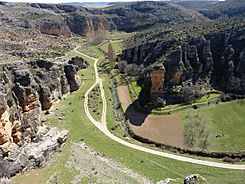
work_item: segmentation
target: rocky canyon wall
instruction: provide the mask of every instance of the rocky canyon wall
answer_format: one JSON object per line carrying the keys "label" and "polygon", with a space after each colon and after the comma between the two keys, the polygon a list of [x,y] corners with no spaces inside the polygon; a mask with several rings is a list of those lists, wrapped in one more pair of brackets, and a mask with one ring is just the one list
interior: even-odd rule
{"label": "rocky canyon wall", "polygon": [[[189,80],[196,81],[202,78],[209,78],[212,86],[217,89],[224,91],[226,93],[233,93],[239,95],[244,95],[245,93],[245,28],[229,31],[225,31],[206,35],[198,37],[189,38],[179,43],[173,41],[163,42],[158,41],[153,43],[141,45],[124,50],[121,56],[121,59],[127,61],[128,64],[133,63],[140,65],[142,64],[146,67],[157,61],[160,64],[164,65],[166,72],[164,80],[165,84],[164,88],[177,85],[180,85],[185,81]],[[165,59],[159,60],[163,55]]]}
{"label": "rocky canyon wall", "polygon": [[[80,79],[77,74],[78,70],[86,67],[87,63],[81,59],[80,64],[76,58],[66,63],[53,63],[45,60],[41,60],[30,62],[19,62],[6,64],[0,66],[0,169],[0,177],[4,175],[11,176],[25,168],[26,168],[31,158],[35,160],[35,165],[37,161],[40,162],[40,154],[43,161],[46,153],[53,150],[44,150],[49,148],[56,149],[61,144],[57,140],[62,140],[66,138],[68,132],[61,132],[52,130],[50,135],[50,127],[44,125],[41,116],[41,111],[50,109],[54,101],[61,99],[66,94],[77,90],[80,86]],[[23,151],[28,144],[34,144],[33,149],[41,146],[39,151],[33,157],[29,157],[28,153],[33,150],[29,148],[27,152]],[[44,147],[42,141],[46,139],[48,146]],[[21,157],[22,159],[16,161],[16,157]]]}

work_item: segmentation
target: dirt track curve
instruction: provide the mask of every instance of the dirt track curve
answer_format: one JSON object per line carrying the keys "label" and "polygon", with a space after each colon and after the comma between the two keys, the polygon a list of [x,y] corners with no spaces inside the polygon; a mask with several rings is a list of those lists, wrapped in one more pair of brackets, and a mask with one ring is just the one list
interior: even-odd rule
{"label": "dirt track curve", "polygon": [[[215,162],[196,159],[177,155],[154,150],[137,145],[130,143],[119,138],[114,135],[107,129],[106,120],[107,104],[106,100],[102,81],[99,77],[97,66],[97,64],[98,60],[89,56],[85,54],[82,54],[94,60],[94,68],[96,80],[94,84],[86,91],[85,96],[84,104],[84,108],[86,115],[93,124],[108,137],[113,140],[121,144],[132,148],[137,150],[156,155],[176,160],[190,163],[195,164],[203,165],[213,167],[229,169],[244,170],[245,170],[245,165],[240,165],[221,163]],[[89,111],[88,104],[88,100],[89,94],[96,85],[100,86],[101,93],[101,97],[103,102],[103,106],[101,122],[95,120],[92,116]],[[75,50],[78,52],[80,51]]]}

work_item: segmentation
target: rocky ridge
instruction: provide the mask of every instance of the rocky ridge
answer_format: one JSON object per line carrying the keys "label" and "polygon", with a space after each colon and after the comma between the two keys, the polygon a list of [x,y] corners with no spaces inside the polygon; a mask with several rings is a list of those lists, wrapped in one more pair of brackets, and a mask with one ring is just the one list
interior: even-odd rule
{"label": "rocky ridge", "polygon": [[242,0],[225,0],[227,1],[223,1],[209,5],[205,6],[200,9],[198,11],[206,17],[207,17],[211,19],[222,19],[234,17],[244,17],[245,13],[245,2]]}
{"label": "rocky ridge", "polygon": [[[77,90],[80,86],[81,81],[77,74],[77,71],[82,68],[87,68],[87,63],[83,59],[75,58],[70,61],[62,63],[55,63],[44,60],[40,60],[28,62],[22,62],[10,64],[5,64],[0,66],[0,144],[1,156],[0,165],[3,166],[7,164],[6,162],[11,162],[10,155],[12,148],[23,150],[21,149],[28,144],[39,143],[41,147],[41,150],[45,151],[45,148],[41,146],[40,141],[48,137],[52,137],[50,145],[46,146],[48,153],[50,148],[54,147],[56,148],[65,141],[60,139],[67,136],[67,132],[59,133],[58,131],[51,133],[53,130],[44,133],[45,138],[41,139],[42,135],[39,130],[43,128],[44,124],[41,118],[41,111],[45,110],[49,110],[54,102],[62,98],[64,95]],[[0,173],[0,176],[4,174],[15,175],[14,171]],[[19,168],[16,172],[19,172]],[[78,61],[82,63],[81,65]]]}
{"label": "rocky ridge", "polygon": [[190,10],[180,6],[166,2],[154,1],[147,1],[143,2],[136,2],[128,3],[116,6],[112,6],[104,9],[104,13],[109,15],[116,26],[116,29],[122,31],[131,32],[148,28],[155,25],[159,23],[164,24],[172,23],[176,23],[192,21],[196,19],[202,20],[206,20],[206,18],[198,12]]}
{"label": "rocky ridge", "polygon": [[36,136],[38,136],[38,141],[25,144],[21,147],[13,143],[10,144],[10,149],[6,157],[6,153],[1,152],[0,155],[1,160],[0,161],[1,170],[0,171],[0,177],[10,177],[15,175],[18,173],[29,170],[34,168],[38,168],[45,165],[48,159],[51,157],[52,153],[59,150],[61,146],[66,140],[69,132],[65,130],[61,131],[46,125],[43,125],[39,127],[38,126]]}
{"label": "rocky ridge", "polygon": [[[165,68],[166,72],[164,79],[164,84],[163,93],[168,93],[171,88],[174,86],[182,85],[186,81],[191,81],[195,84],[202,80],[207,80],[206,82],[211,84],[213,88],[223,91],[225,93],[231,93],[236,95],[237,97],[245,95],[245,87],[244,83],[245,79],[244,61],[245,61],[244,53],[245,37],[245,32],[244,28],[239,28],[231,31],[224,31],[213,33],[198,37],[191,37],[179,43],[173,40],[162,42],[159,41],[147,44],[140,45],[124,50],[121,56],[121,59],[127,61],[128,64],[132,64],[143,65],[147,68],[148,66],[161,65]],[[165,98],[171,97],[167,94]],[[175,100],[179,98],[174,95]],[[144,72],[141,73],[145,76]],[[146,69],[145,73],[147,73],[147,69]],[[181,99],[177,100],[181,102]]]}
{"label": "rocky ridge", "polygon": [[104,9],[91,9],[83,7],[78,7],[67,5],[44,4],[36,3],[31,4],[25,3],[13,3],[1,2],[0,7],[0,12],[3,16],[2,22],[4,22],[8,25],[28,29],[33,29],[38,30],[42,33],[58,36],[70,37],[72,34],[85,35],[89,34],[89,33],[101,30],[117,30],[130,32],[151,27],[158,23],[174,23],[186,21],[191,21],[195,19],[207,20],[204,16],[198,12],[173,4],[164,2],[149,2],[131,3],[108,7]]}
{"label": "rocky ridge", "polygon": [[0,23],[4,23],[10,26],[40,31],[41,33],[59,36],[70,37],[75,34],[84,35],[90,34],[93,32],[104,30],[116,30],[130,32],[147,29],[156,25],[177,24],[199,21],[200,22],[210,22],[209,19],[216,19],[220,17],[224,19],[227,19],[235,17],[242,17],[244,14],[244,2],[241,0],[232,0],[225,2],[217,2],[208,6],[201,7],[198,11],[175,2],[160,2],[152,1],[125,3],[112,5],[107,7],[98,9],[67,5],[57,4],[47,4],[35,3],[31,4],[27,3],[18,3],[0,2]]}

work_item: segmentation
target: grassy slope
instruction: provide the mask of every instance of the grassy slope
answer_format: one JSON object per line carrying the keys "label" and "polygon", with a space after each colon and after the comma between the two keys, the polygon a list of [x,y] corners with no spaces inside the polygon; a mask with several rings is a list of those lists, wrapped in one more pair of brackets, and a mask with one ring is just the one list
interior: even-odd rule
{"label": "grassy slope", "polygon": [[[208,120],[208,128],[210,132],[209,143],[207,149],[209,151],[215,151],[234,152],[245,151],[244,137],[245,127],[244,125],[245,121],[245,104],[238,101],[231,101],[233,102],[221,103],[221,104],[202,107],[199,110],[201,114],[204,118]],[[184,119],[183,124],[187,124],[187,120],[184,117],[188,114],[189,110],[185,110],[180,113]],[[192,112],[197,113],[197,110],[191,110]],[[216,137],[216,135],[224,135],[221,137]]]}
{"label": "grassy slope", "polygon": [[239,101],[232,101],[234,102],[230,102],[209,107],[203,108],[202,112],[207,118],[208,116],[211,124],[212,122],[211,126],[215,129],[216,133],[223,134],[223,136],[218,138],[216,138],[214,134],[211,137],[209,148],[211,150],[234,151],[234,152],[241,151],[245,151],[244,137],[245,127],[245,101],[242,102],[244,103],[239,103]]}
{"label": "grassy slope", "polygon": [[188,110],[194,108],[191,106],[195,105],[199,105],[208,106],[209,101],[214,103],[217,99],[218,101],[220,96],[219,94],[209,94],[211,95],[207,95],[194,100],[191,102],[187,104],[180,104],[166,105],[165,107],[153,109],[151,112],[151,114],[162,115],[167,115],[169,112],[172,113],[184,111],[184,112]]}

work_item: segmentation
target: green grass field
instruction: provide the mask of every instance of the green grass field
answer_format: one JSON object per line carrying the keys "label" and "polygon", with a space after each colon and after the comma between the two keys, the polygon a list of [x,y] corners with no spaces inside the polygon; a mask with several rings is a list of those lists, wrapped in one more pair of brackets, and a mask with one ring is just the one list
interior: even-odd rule
{"label": "green grass field", "polygon": [[104,90],[106,95],[107,107],[107,126],[110,131],[117,136],[121,138],[125,138],[123,136],[125,133],[122,128],[120,122],[117,121],[115,117],[117,117],[116,116],[113,105],[111,88],[111,83],[108,77],[109,76],[106,76],[100,68],[99,70],[99,74],[103,81]]}
{"label": "green grass field", "polygon": [[141,90],[141,87],[138,85],[136,81],[133,81],[129,84],[131,85],[130,88],[132,88],[133,91],[136,96],[136,97],[140,97],[139,96]]}
{"label": "green grass field", "polygon": [[111,43],[113,48],[114,49],[116,54],[120,54],[122,51],[122,40],[116,40],[112,41],[108,41],[102,45],[101,44],[100,49],[107,53],[108,51],[108,47],[109,43]]}
{"label": "green grass field", "polygon": [[[239,101],[234,101],[208,107],[203,107],[201,110],[204,116],[208,118],[210,124],[210,128],[211,128],[213,133],[210,138],[210,144],[208,147],[209,150],[216,151],[227,151],[234,152],[245,151],[245,146],[244,142],[245,140],[244,134],[245,130],[245,101],[237,100]],[[219,137],[216,137],[218,134],[223,136]]]}

